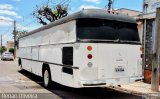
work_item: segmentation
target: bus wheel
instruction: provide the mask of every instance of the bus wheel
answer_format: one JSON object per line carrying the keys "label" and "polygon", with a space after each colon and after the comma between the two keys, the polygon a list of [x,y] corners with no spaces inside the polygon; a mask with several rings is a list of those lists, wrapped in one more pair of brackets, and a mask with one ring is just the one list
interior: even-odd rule
{"label": "bus wheel", "polygon": [[18,61],[18,62],[20,69],[21,72],[23,70],[22,66],[22,62],[20,58]]}
{"label": "bus wheel", "polygon": [[43,81],[44,87],[49,88],[51,84],[51,74],[49,69],[45,69],[43,73]]}
{"label": "bus wheel", "polygon": [[20,66],[20,70],[23,71],[22,64],[18,65]]}

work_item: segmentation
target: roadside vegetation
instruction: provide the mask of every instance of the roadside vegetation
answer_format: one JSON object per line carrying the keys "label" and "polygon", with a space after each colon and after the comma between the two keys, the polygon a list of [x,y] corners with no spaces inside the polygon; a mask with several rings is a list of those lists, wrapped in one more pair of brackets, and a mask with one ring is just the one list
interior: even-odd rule
{"label": "roadside vegetation", "polygon": [[43,4],[41,5],[37,5],[35,10],[34,10],[32,14],[33,14],[33,16],[37,19],[40,24],[45,25],[46,25],[51,22],[55,22],[54,21],[59,19],[68,15],[68,11],[69,1],[71,0],[63,0],[63,2],[60,0],[57,1],[53,0],[49,0],[47,1]]}
{"label": "roadside vegetation", "polygon": [[2,53],[8,50],[7,49],[5,46],[1,46],[3,47],[0,47],[0,53]]}

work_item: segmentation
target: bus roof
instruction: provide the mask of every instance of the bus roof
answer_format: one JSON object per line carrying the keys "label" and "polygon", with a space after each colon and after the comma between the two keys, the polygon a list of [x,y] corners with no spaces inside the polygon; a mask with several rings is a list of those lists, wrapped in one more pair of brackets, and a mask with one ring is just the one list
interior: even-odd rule
{"label": "bus roof", "polygon": [[115,13],[114,15],[111,11],[110,14],[107,10],[101,9],[84,9],[80,11],[70,15],[62,18],[53,22],[49,24],[44,26],[32,31],[21,37],[22,38],[24,37],[35,33],[41,31],[52,27],[58,25],[65,23],[69,21],[78,19],[87,18],[99,19],[112,20],[117,21],[131,23],[135,23],[136,25],[136,20],[133,18],[127,15]]}

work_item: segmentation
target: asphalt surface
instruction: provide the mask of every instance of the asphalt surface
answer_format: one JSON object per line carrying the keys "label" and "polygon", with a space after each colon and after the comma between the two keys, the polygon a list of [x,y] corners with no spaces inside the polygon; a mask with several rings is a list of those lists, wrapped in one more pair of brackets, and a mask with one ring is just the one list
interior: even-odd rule
{"label": "asphalt surface", "polygon": [[80,89],[70,88],[53,82],[51,88],[47,89],[46,89],[43,87],[42,78],[32,74],[26,71],[20,71],[16,61],[0,61],[0,99],[8,99],[6,98],[19,99],[26,98],[26,97],[34,99],[62,99],[60,98],[67,99],[146,99],[143,97],[116,91],[111,89],[105,88],[86,88]]}

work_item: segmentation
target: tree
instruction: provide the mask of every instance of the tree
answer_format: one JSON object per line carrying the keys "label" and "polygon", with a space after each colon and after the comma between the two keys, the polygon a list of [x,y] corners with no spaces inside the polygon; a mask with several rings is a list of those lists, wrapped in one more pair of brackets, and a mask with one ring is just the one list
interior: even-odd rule
{"label": "tree", "polygon": [[13,53],[14,55],[14,48],[9,48],[9,52]]}
{"label": "tree", "polygon": [[23,36],[29,32],[24,30],[22,31],[16,31],[16,36],[15,34],[16,38],[16,42],[15,43],[18,49],[19,46],[18,43],[19,45],[18,41],[19,43],[19,38]]}
{"label": "tree", "polygon": [[17,40],[21,37],[28,33],[29,32],[24,30],[20,31],[17,30],[16,33],[16,40]]}
{"label": "tree", "polygon": [[0,49],[1,54],[2,53],[8,50],[7,49],[5,46],[4,47],[3,45]]}
{"label": "tree", "polygon": [[47,4],[39,7],[37,6],[36,5],[36,9],[37,10],[33,11],[33,16],[37,18],[40,24],[45,25],[46,25],[51,22],[55,22],[54,21],[59,19],[68,15],[68,4],[69,0],[64,0],[63,3],[59,3],[54,5],[52,5],[52,2],[48,0]]}

